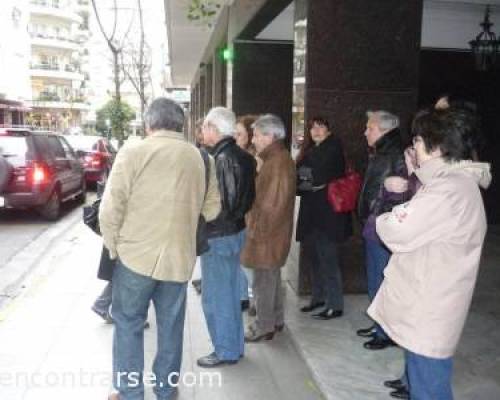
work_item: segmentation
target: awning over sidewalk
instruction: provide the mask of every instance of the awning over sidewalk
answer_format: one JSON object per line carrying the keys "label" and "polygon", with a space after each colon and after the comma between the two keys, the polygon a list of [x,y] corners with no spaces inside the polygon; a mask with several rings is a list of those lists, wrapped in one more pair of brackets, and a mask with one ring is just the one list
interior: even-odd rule
{"label": "awning over sidewalk", "polygon": [[0,109],[5,109],[9,111],[28,112],[32,110],[31,108],[23,104],[22,102],[18,101],[11,100],[5,99],[0,99]]}

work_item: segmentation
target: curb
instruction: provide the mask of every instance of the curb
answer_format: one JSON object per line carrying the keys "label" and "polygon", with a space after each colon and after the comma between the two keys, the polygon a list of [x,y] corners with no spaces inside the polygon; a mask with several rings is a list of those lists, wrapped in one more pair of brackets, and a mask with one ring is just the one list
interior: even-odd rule
{"label": "curb", "polygon": [[60,221],[51,226],[10,259],[1,269],[2,277],[0,284],[0,309],[7,303],[17,297],[20,293],[24,282],[31,272],[59,238],[77,224],[81,219],[81,207],[78,207],[71,211]]}
{"label": "curb", "polygon": [[[322,384],[321,377],[310,363],[307,355],[300,343],[300,339],[298,339],[294,331],[294,328],[290,326],[286,319],[286,313],[285,316],[285,324],[288,335],[293,346],[298,353],[300,357],[311,374],[312,380],[311,382],[307,382],[308,386],[320,396],[323,400],[327,400],[331,397],[328,394],[328,389]],[[286,296],[292,296],[296,299],[301,299],[295,292],[288,281],[284,281],[283,285],[286,289]]]}

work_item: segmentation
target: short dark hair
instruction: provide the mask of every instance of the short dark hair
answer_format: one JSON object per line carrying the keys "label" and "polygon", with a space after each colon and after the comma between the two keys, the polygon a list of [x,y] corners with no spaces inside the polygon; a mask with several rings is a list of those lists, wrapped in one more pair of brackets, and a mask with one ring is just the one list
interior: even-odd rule
{"label": "short dark hair", "polygon": [[154,100],[150,105],[145,115],[145,122],[148,128],[153,131],[158,130],[169,130],[179,132],[183,132],[184,120],[184,113],[182,107],[174,101],[163,97],[161,97]]}
{"label": "short dark hair", "polygon": [[426,151],[430,152],[439,148],[444,159],[448,161],[456,161],[472,159],[472,154],[475,149],[476,140],[478,134],[477,121],[473,113],[464,109],[450,108],[442,110],[423,110],[418,113],[413,122],[412,127],[412,136],[422,138]]}
{"label": "short dark hair", "polygon": [[315,124],[326,127],[329,131],[330,129],[330,125],[328,119],[322,116],[315,116],[309,119],[308,130],[312,129],[313,125]]}

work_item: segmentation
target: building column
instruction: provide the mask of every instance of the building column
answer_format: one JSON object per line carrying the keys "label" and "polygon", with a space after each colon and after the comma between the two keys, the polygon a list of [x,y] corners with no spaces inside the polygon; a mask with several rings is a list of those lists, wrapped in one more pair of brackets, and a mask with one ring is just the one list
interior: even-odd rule
{"label": "building column", "polygon": [[[363,134],[365,127],[367,110],[385,109],[399,116],[403,133],[408,136],[408,127],[417,105],[418,72],[422,14],[422,0],[408,0],[403,2],[399,0],[372,1],[358,0],[307,0],[307,20],[305,114],[306,119],[318,115],[327,116],[332,126],[332,132],[342,139],[347,157],[358,171],[364,172],[367,162],[367,145]],[[343,265],[344,285],[346,292],[358,292],[366,290],[364,263],[361,238],[357,221],[354,221],[358,232],[343,248]],[[307,293],[308,260],[302,254],[299,267],[299,292]]]}
{"label": "building column", "polygon": [[287,129],[287,136],[291,137],[292,105],[293,55],[293,43],[284,42],[236,41],[234,45],[234,58],[232,68],[232,107],[237,116],[248,114],[258,114],[273,113],[282,118]]}

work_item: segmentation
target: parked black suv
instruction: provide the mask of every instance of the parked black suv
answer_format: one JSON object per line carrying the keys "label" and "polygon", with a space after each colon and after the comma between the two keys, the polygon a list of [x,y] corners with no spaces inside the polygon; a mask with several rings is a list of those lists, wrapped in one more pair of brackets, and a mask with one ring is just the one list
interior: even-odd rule
{"label": "parked black suv", "polygon": [[0,128],[0,148],[3,156],[13,168],[8,183],[0,195],[0,207],[17,208],[34,208],[45,218],[49,220],[57,220],[60,215],[61,203],[67,200],[76,199],[83,203],[86,195],[86,186],[84,169],[71,147],[62,136],[50,132],[32,131],[27,129],[13,128]]}

